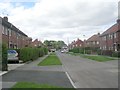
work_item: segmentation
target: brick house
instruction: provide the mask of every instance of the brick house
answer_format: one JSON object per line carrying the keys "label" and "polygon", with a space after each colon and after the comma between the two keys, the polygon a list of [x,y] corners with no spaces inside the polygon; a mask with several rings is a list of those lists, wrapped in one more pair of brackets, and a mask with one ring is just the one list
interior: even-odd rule
{"label": "brick house", "polygon": [[117,20],[118,25],[118,29],[117,33],[118,35],[118,43],[117,48],[119,52],[120,50],[120,19]]}
{"label": "brick house", "polygon": [[[27,46],[29,46],[29,44],[31,41],[30,41],[28,36],[17,28],[12,24],[9,22],[8,23],[8,18],[6,17],[2,18],[1,16],[0,19],[2,21],[1,25],[2,23],[0,30],[1,28],[2,34],[2,42],[7,44],[7,47],[10,48],[15,48],[13,49],[21,48]],[[29,40],[29,43],[28,42]]]}
{"label": "brick house", "polygon": [[69,49],[72,49],[76,47],[83,47],[83,41],[78,38],[75,42],[75,40],[70,44],[69,45]]}
{"label": "brick house", "polygon": [[117,22],[117,23],[112,26],[100,35],[101,38],[100,43],[100,48],[102,51],[106,51],[107,54],[109,51],[109,54],[111,50],[111,53],[115,51],[118,51],[120,48],[120,31],[118,27],[120,22],[119,21],[118,19]]}
{"label": "brick house", "polygon": [[85,41],[85,47],[98,48],[100,47],[100,33],[96,34],[92,36]]}
{"label": "brick house", "polygon": [[37,39],[35,39],[32,43],[32,47],[41,47],[42,46],[42,42]]}

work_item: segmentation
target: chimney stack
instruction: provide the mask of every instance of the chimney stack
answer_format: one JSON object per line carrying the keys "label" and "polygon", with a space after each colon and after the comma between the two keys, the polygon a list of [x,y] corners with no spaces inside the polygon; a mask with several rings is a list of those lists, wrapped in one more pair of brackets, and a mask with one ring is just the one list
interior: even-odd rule
{"label": "chimney stack", "polygon": [[6,21],[8,21],[8,17],[4,16],[6,17],[2,18]]}
{"label": "chimney stack", "polygon": [[117,23],[120,24],[120,19],[119,20],[118,18]]}

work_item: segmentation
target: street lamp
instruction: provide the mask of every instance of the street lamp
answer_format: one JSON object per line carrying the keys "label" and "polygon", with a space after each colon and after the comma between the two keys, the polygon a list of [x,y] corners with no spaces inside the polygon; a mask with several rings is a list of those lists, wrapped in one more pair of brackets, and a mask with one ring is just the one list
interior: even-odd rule
{"label": "street lamp", "polygon": [[84,53],[85,55],[85,35],[83,35],[84,39],[83,45]]}

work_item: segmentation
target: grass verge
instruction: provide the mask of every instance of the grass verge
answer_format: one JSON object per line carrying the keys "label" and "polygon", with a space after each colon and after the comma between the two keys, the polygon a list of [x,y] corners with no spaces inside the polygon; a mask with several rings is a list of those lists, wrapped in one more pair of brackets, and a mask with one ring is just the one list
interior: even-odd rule
{"label": "grass verge", "polygon": [[81,57],[86,58],[97,61],[102,62],[113,60],[117,60],[114,58],[106,56],[94,55],[80,55]]}
{"label": "grass verge", "polygon": [[15,84],[11,89],[12,90],[19,88],[60,88],[62,87],[53,86],[45,84],[38,84],[30,82],[19,82]]}
{"label": "grass verge", "polygon": [[51,53],[48,57],[46,57],[43,61],[38,64],[38,66],[43,66],[56,65],[62,65],[62,64],[59,59],[55,53]]}
{"label": "grass verge", "polygon": [[81,57],[93,60],[97,61],[102,62],[113,60],[119,60],[116,58],[107,56],[95,55],[88,55],[76,53],[68,53],[75,56],[76,56],[80,55]]}

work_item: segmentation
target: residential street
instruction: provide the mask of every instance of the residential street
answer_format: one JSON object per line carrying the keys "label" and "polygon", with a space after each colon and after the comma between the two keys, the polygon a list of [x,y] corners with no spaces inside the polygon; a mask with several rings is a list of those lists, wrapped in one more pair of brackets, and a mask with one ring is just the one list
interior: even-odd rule
{"label": "residential street", "polygon": [[52,66],[38,66],[36,65],[46,57],[40,58],[37,60],[21,66],[12,71],[11,71],[6,74],[4,74],[2,78],[3,82],[3,88],[9,88],[13,86],[16,82],[26,81],[29,82],[33,82],[43,84],[47,84],[57,86],[65,87],[69,88],[73,87],[65,72],[67,72],[71,78],[75,87],[78,88],[117,88],[118,86],[118,62],[117,60],[105,62],[99,62],[82,58],[79,56],[75,56],[68,54],[57,52],[57,55],[60,59],[63,65],[62,66],[58,65]]}
{"label": "residential street", "polygon": [[75,56],[67,54],[61,53],[58,52],[57,54],[58,56],[61,60],[65,69],[69,74],[74,83],[74,85],[78,88],[117,88],[118,86],[118,62],[117,60],[105,62],[99,62],[91,60],[81,58],[80,56]]}
{"label": "residential street", "polygon": [[11,71],[6,74],[5,73],[2,77],[3,85],[2,83],[3,88],[9,88],[13,86],[16,82],[22,82],[20,81],[29,82],[33,82],[42,84],[46,84],[55,86],[64,87],[71,88],[73,87],[70,82],[67,76],[63,70],[62,66],[37,66],[38,63],[44,59],[42,58],[39,59],[28,64],[26,64],[15,69],[16,70]]}

